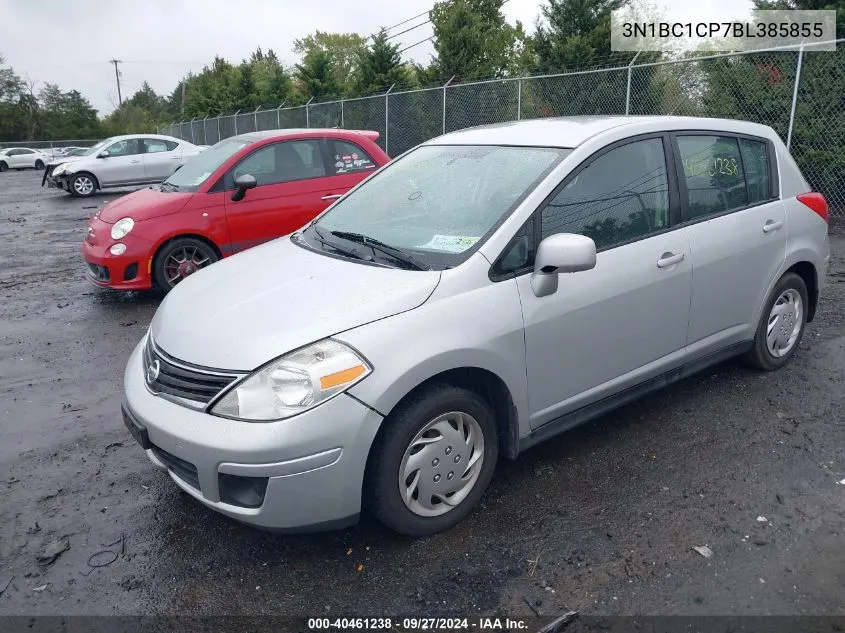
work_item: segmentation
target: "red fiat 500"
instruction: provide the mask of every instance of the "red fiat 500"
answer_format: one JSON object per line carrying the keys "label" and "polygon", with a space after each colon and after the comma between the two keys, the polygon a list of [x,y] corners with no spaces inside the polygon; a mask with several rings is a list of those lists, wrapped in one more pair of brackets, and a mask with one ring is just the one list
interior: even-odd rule
{"label": "red fiat 500", "polygon": [[88,232],[82,247],[90,281],[100,286],[123,290],[149,289],[155,285],[167,291],[186,276],[218,259],[292,232],[304,225],[389,159],[376,143],[378,132],[310,129],[248,133],[225,139],[190,160],[160,184],[137,191],[109,203],[89,220]]}

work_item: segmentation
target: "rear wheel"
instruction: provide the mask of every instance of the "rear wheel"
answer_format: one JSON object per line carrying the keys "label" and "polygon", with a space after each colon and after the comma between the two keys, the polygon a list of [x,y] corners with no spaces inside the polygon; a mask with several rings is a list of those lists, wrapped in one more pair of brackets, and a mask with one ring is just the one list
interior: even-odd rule
{"label": "rear wheel", "polygon": [[98,186],[95,179],[91,174],[85,173],[81,173],[74,176],[70,182],[70,191],[74,196],[81,197],[88,197],[93,196]]}
{"label": "rear wheel", "polygon": [[38,159],[36,161],[34,166],[36,170],[43,170],[45,166],[42,160]]}
{"label": "rear wheel", "polygon": [[766,371],[778,369],[787,363],[799,345],[805,329],[808,305],[808,295],[805,283],[801,277],[793,273],[787,273],[778,281],[768,299],[760,318],[752,349],[746,354],[746,359],[751,365]]}
{"label": "rear wheel", "polygon": [[0,161],[0,172],[4,172],[8,170],[9,169],[8,164],[4,161]]}
{"label": "rear wheel", "polygon": [[369,460],[364,492],[369,508],[378,519],[397,532],[411,536],[426,536],[449,528],[467,516],[478,502],[492,478],[498,454],[497,428],[493,411],[485,400],[472,391],[446,384],[437,384],[424,389],[388,416],[383,423],[383,431],[376,440]]}
{"label": "rear wheel", "polygon": [[203,268],[217,261],[219,257],[216,251],[207,243],[195,238],[178,238],[164,245],[155,257],[153,268],[153,276],[158,287],[165,291],[169,291],[186,277]]}

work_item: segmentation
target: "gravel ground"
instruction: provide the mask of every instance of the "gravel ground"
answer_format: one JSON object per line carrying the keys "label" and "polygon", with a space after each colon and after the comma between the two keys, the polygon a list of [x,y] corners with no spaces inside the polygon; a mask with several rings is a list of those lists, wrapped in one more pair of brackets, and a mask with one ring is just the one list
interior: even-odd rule
{"label": "gravel ground", "polygon": [[[283,537],[241,526],[200,506],[154,469],[124,429],[119,412],[123,366],[162,298],[154,293],[117,294],[87,284],[80,250],[87,218],[97,207],[125,192],[109,192],[84,201],[40,188],[40,172],[0,174],[0,435],[0,614],[165,614],[416,615],[497,613],[534,617],[528,601],[546,615],[575,609],[584,614],[823,614],[845,615],[845,485],[836,484],[845,478],[845,236],[832,235],[833,269],[817,315],[792,363],[779,372],[762,375],[731,361],[531,450],[515,462],[502,463],[479,511],[449,532],[419,541],[398,537],[368,519],[345,532]],[[54,539],[67,539],[70,547],[50,564],[39,564],[38,556]],[[691,549],[704,544],[714,552],[708,559]]]}

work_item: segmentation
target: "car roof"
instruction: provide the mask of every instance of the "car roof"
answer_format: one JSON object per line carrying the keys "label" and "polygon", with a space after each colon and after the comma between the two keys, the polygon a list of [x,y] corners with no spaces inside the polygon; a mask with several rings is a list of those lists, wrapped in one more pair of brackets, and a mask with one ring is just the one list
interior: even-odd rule
{"label": "car roof", "polygon": [[374,133],[367,130],[362,130],[339,128],[287,128],[285,129],[279,129],[244,133],[230,138],[245,140],[252,142],[273,138],[285,138],[291,136],[304,136],[321,137],[330,136],[340,138],[348,137],[351,135],[366,135]]}
{"label": "car roof", "polygon": [[426,141],[425,145],[494,145],[575,148],[597,135],[610,130],[623,128],[628,136],[653,132],[684,129],[699,130],[709,130],[749,134],[771,138],[775,133],[770,127],[750,122],[728,119],[670,116],[573,116],[536,119],[492,124],[463,129]]}
{"label": "car roof", "polygon": [[159,139],[191,144],[189,141],[166,135],[152,133],[146,134],[134,134],[116,135],[102,140],[108,140],[115,141],[127,139],[144,138],[148,138]]}

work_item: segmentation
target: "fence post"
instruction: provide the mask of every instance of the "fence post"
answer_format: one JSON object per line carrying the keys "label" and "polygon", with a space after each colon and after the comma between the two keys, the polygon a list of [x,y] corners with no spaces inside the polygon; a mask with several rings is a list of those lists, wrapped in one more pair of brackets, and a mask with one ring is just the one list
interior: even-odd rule
{"label": "fence post", "polygon": [[195,120],[195,118],[191,119],[190,123],[191,139],[192,144],[196,144],[194,136],[194,129],[193,124]]}
{"label": "fence post", "polygon": [[222,140],[220,132],[220,114],[223,114],[221,113],[216,117],[217,125],[217,135],[218,143],[221,139]]}
{"label": "fence post", "polygon": [[390,87],[385,94],[385,153],[388,153],[389,131],[388,107],[389,105],[389,95],[395,86],[395,83],[390,86]]}
{"label": "fence post", "polygon": [[446,89],[451,83],[455,78],[454,74],[443,87],[442,106],[442,133],[445,134],[446,130]]}
{"label": "fence post", "polygon": [[794,126],[795,113],[802,65],[804,48],[803,43],[799,48],[796,66],[796,74],[793,92],[787,139],[786,144],[788,150],[791,149],[791,142]]}
{"label": "fence post", "polygon": [[278,106],[277,111],[277,129],[281,129],[280,116],[280,112],[285,103],[284,101]]}
{"label": "fence post", "polygon": [[234,128],[235,136],[239,135],[238,134],[237,125],[237,116],[240,111],[239,109],[233,116]]}
{"label": "fence post", "polygon": [[207,116],[203,119],[203,143],[204,145],[208,145],[207,140],[207,135],[206,124],[207,120],[209,117],[209,115],[205,115]]}
{"label": "fence post", "polygon": [[344,101],[342,98],[340,102],[341,110],[341,115],[340,126],[341,128],[345,128],[344,117]]}
{"label": "fence post", "polygon": [[258,127],[257,114],[260,109],[261,109],[261,105],[259,105],[254,112],[254,125],[255,131],[258,131]]}
{"label": "fence post", "polygon": [[306,117],[306,128],[310,128],[309,104],[314,100],[314,97],[311,97],[305,105]]}
{"label": "fence post", "polygon": [[625,113],[627,116],[630,112],[630,98],[631,94],[632,72],[632,67],[634,63],[642,51],[637,51],[637,52],[628,65],[627,72],[627,85],[626,96]]}
{"label": "fence post", "polygon": [[526,75],[528,71],[523,71],[517,79],[518,88],[517,103],[517,120],[521,120],[522,91],[522,78]]}

